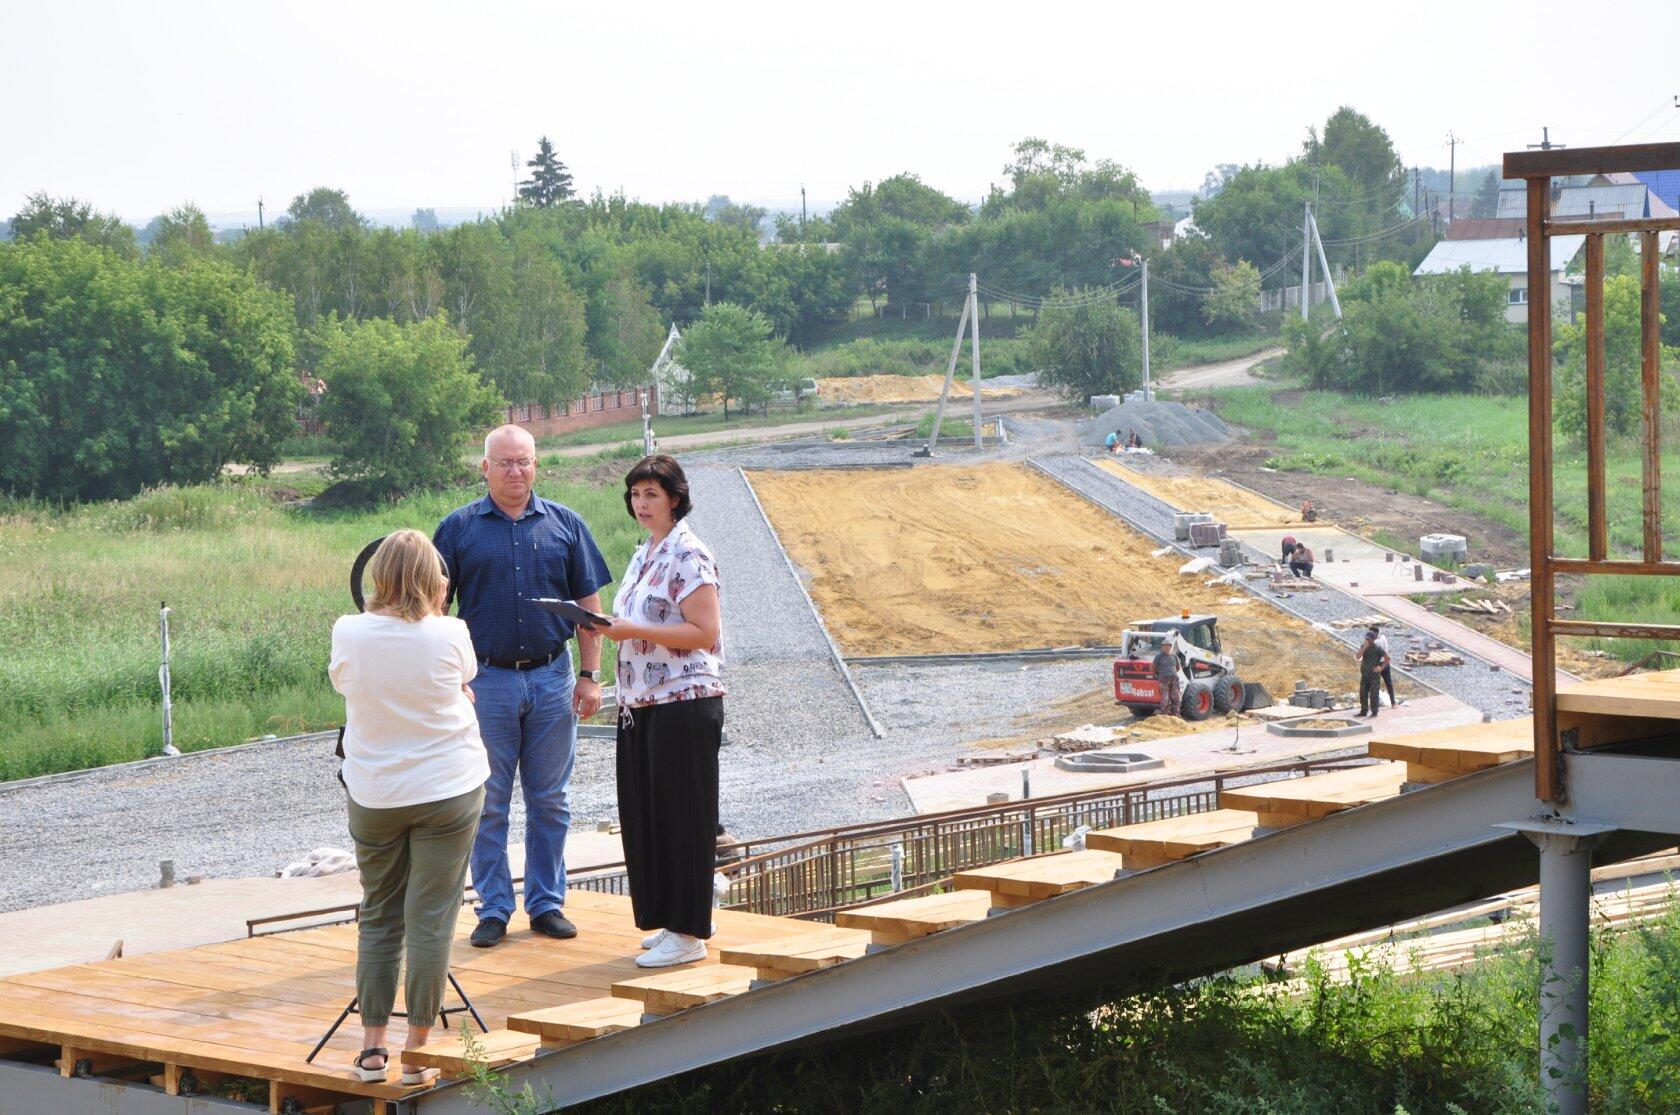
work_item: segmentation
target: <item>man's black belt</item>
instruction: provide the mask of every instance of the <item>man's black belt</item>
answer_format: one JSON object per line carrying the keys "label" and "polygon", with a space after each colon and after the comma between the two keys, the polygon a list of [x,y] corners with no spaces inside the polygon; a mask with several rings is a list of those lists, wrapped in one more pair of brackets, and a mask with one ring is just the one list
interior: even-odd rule
{"label": "man's black belt", "polygon": [[542,656],[514,658],[504,658],[482,657],[478,659],[480,664],[496,668],[524,671],[546,666],[566,655],[566,648]]}

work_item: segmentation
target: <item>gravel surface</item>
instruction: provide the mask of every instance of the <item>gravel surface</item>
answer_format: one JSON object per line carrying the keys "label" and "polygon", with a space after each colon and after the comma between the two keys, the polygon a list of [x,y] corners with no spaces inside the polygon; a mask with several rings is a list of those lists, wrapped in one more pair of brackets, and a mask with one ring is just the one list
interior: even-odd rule
{"label": "gravel surface", "polygon": [[[1528,714],[1532,688],[1520,678],[1500,670],[1461,647],[1396,622],[1385,625],[1394,657],[1414,646],[1421,649],[1426,641],[1440,642],[1465,659],[1464,666],[1398,668],[1394,670],[1499,719]],[[1077,456],[1034,457],[1033,464],[1159,541],[1172,540],[1172,507]],[[1246,590],[1302,618],[1351,647],[1359,646],[1361,630],[1329,628],[1330,621],[1358,618],[1373,613],[1373,605],[1325,584],[1318,591],[1282,595],[1250,583]],[[1251,563],[1270,563],[1273,557],[1245,545],[1244,550]],[[1196,551],[1175,542],[1174,546],[1187,555],[1211,555],[1213,551]],[[1349,690],[1357,683],[1350,659]]]}

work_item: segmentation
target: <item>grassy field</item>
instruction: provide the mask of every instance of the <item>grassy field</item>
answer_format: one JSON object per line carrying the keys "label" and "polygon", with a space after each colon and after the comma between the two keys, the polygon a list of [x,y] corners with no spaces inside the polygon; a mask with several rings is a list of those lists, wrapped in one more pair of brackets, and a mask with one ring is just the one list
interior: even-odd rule
{"label": "grassy field", "polygon": [[[278,485],[319,487],[320,478],[308,474],[145,493],[131,501],[63,509],[0,502],[0,557],[9,572],[0,593],[0,715],[11,728],[0,745],[0,781],[154,755],[160,747],[158,605],[165,600],[172,609],[174,740],[184,751],[221,746],[270,733],[282,735],[341,723],[343,704],[325,675],[332,619],[350,610],[348,567],[364,543],[399,526],[431,531],[444,514],[481,493],[470,487],[410,498],[381,510],[316,512],[282,505],[273,496]],[[622,569],[639,537],[615,487],[589,482],[583,469],[563,474],[547,468],[538,491],[573,507],[590,523],[613,571]]]}
{"label": "grassy field", "polygon": [[[1460,395],[1400,396],[1387,406],[1373,399],[1321,391],[1281,396],[1266,388],[1241,388],[1217,392],[1213,399],[1221,416],[1239,425],[1276,434],[1277,451],[1269,464],[1277,468],[1353,477],[1378,485],[1402,489],[1499,522],[1526,534],[1529,525],[1526,398]],[[1576,616],[1634,622],[1680,623],[1680,586],[1664,578],[1599,577],[1583,580],[1575,594]],[[1607,514],[1612,555],[1635,556],[1641,542],[1640,454],[1636,442],[1612,443],[1607,454]],[[1553,455],[1558,551],[1572,555],[1586,554],[1585,449],[1559,441]],[[1671,551],[1680,539],[1680,495],[1671,483],[1665,491],[1665,534]],[[1664,434],[1663,475],[1680,476],[1680,452],[1675,452],[1680,426],[1670,418]],[[1632,661],[1663,644],[1587,641]]]}
{"label": "grassy field", "polygon": [[[1460,974],[1402,976],[1374,965],[1355,966],[1352,982],[1332,982],[1313,970],[1292,996],[1252,975],[1221,977],[1119,998],[1094,989],[1036,1005],[966,1009],[914,1026],[838,1044],[693,1072],[580,1107],[588,1115],[725,1110],[747,1112],[844,1111],[875,1115],[932,1115],[949,1111],[1150,1113],[1194,1115],[1467,1115],[1528,1115],[1546,1108],[1536,1082],[1537,991],[1532,932],[1522,945],[1503,948]],[[1639,1115],[1680,1110],[1680,1016],[1680,904],[1671,901],[1665,920],[1644,930],[1594,934],[1590,988],[1593,1031],[1588,1077],[1592,1112]]]}

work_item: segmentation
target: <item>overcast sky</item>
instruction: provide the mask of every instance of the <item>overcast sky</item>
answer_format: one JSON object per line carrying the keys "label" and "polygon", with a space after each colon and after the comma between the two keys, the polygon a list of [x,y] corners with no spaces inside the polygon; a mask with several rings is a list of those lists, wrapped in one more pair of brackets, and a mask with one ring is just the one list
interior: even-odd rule
{"label": "overcast sky", "polygon": [[1151,189],[1194,188],[1215,162],[1281,161],[1297,150],[1307,127],[1348,103],[1386,127],[1407,164],[1446,166],[1449,130],[1463,138],[1458,166],[1486,163],[1541,136],[1574,146],[1680,137],[1679,81],[1636,62],[1649,45],[1624,18],[1595,18],[1577,3],[1459,4],[1413,20],[1403,6],[1338,3],[1066,4],[783,3],[561,4],[378,2],[194,3],[7,0],[0,100],[0,216],[15,212],[30,191],[77,195],[138,222],[189,199],[211,213],[251,209],[260,194],[273,213],[312,185],[342,187],[359,208],[497,206],[511,195],[510,152],[527,158],[546,133],[585,191],[598,187],[650,201],[703,199],[710,194],[796,205],[802,182],[814,203],[842,199],[848,186],[908,170],[961,199],[982,197],[1019,137],[1037,135],[1131,166]]}

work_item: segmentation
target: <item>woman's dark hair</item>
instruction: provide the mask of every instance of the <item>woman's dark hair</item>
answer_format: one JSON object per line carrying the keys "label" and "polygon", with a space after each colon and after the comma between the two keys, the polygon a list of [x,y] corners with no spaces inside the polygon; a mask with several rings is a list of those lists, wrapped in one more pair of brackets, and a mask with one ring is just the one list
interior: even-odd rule
{"label": "woman's dark hair", "polygon": [[651,480],[657,482],[674,501],[673,520],[678,521],[684,518],[692,509],[688,483],[681,467],[673,456],[659,454],[643,458],[630,470],[625,479],[624,501],[627,511],[634,520],[635,515],[630,490],[639,482]]}

